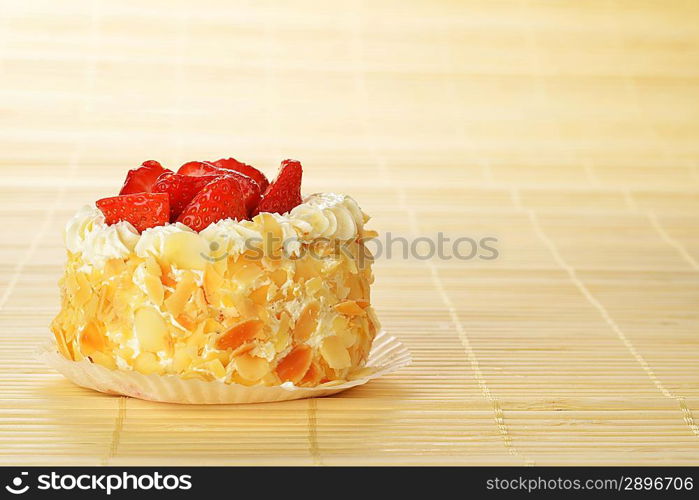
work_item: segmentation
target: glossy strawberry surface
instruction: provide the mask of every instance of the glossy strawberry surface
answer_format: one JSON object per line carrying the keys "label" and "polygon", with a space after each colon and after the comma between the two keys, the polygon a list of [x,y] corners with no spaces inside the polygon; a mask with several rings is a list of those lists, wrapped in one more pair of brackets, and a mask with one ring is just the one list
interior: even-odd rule
{"label": "glossy strawberry surface", "polygon": [[121,195],[131,194],[145,192],[150,192],[158,177],[165,172],[172,172],[168,169],[164,169],[160,163],[153,160],[145,161],[139,168],[129,170],[124,183],[119,193]]}
{"label": "glossy strawberry surface", "polygon": [[295,160],[284,160],[281,165],[277,176],[262,195],[259,203],[253,212],[253,216],[263,212],[277,213],[282,214],[286,213],[298,205],[302,203],[301,191],[300,190],[302,178],[302,167],[301,163]]}
{"label": "glossy strawberry surface", "polygon": [[214,222],[228,218],[242,220],[247,217],[247,213],[239,183],[234,177],[224,176],[207,184],[192,200],[185,208],[177,220],[196,231],[201,231]]}
{"label": "glossy strawberry surface", "polygon": [[140,232],[148,228],[163,225],[169,221],[170,210],[168,194],[163,193],[136,193],[100,199],[95,204],[103,213],[107,224],[114,224],[121,221],[128,221]]}

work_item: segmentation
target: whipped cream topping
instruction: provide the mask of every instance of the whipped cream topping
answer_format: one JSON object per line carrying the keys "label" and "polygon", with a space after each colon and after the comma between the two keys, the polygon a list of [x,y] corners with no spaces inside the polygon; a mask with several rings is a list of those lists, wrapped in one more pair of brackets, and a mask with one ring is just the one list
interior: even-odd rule
{"label": "whipped cream topping", "polygon": [[[354,199],[346,195],[333,193],[320,193],[307,196],[303,203],[284,215],[264,213],[256,216],[251,220],[236,221],[232,219],[224,219],[212,224],[198,234],[206,245],[217,253],[239,254],[246,250],[246,242],[251,239],[263,240],[266,221],[270,217],[276,222],[287,249],[292,254],[298,251],[302,242],[321,238],[334,239],[346,241],[362,235],[364,225],[370,218],[362,212]],[[93,266],[102,267],[108,259],[125,258],[134,251],[140,258],[150,255],[157,257],[163,255],[166,241],[171,235],[182,232],[196,233],[183,224],[177,223],[146,229],[141,235],[130,223],[124,221],[108,226],[101,211],[93,206],[85,206],[72,217],[65,227],[65,244],[70,253],[81,253],[84,261]]]}
{"label": "whipped cream topping", "polygon": [[138,231],[128,222],[124,221],[111,225],[107,225],[103,214],[98,208],[85,205],[67,222],[64,234],[64,241],[68,250],[72,253],[82,253],[84,260],[91,265],[99,267],[103,266],[107,260],[115,258],[125,258],[133,251],[140,238]]}

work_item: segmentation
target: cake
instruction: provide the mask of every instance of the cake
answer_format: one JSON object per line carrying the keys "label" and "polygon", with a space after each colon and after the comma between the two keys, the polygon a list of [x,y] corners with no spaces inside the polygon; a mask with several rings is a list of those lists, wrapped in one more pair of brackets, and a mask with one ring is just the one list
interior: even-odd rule
{"label": "cake", "polygon": [[365,239],[376,234],[363,228],[368,218],[350,196],[330,192],[301,197],[302,164],[286,159],[271,184],[259,170],[231,158],[212,162],[188,162],[174,173],[152,160],[129,172],[119,195],[105,198],[79,210],[65,226],[67,261],[61,282],[61,308],[51,325],[59,354],[71,361],[86,360],[109,369],[247,385],[316,387],[348,380],[364,366],[379,324],[370,300],[372,258],[365,246]]}

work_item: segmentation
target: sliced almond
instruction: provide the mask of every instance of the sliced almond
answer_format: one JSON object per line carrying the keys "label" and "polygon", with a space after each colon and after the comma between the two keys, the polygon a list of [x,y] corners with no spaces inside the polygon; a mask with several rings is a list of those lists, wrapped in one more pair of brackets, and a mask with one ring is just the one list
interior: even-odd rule
{"label": "sliced almond", "polygon": [[320,305],[318,301],[312,301],[305,306],[294,326],[292,336],[296,342],[305,342],[315,330],[317,326],[317,317],[320,309]]}
{"label": "sliced almond", "polygon": [[173,316],[177,317],[184,311],[184,307],[187,301],[191,298],[192,294],[197,287],[197,285],[193,274],[189,272],[184,272],[183,275],[182,280],[178,282],[174,292],[165,301],[165,307]]}
{"label": "sliced almond", "polygon": [[279,362],[275,370],[280,379],[285,382],[290,381],[296,384],[303,378],[310,367],[312,359],[312,351],[310,347],[302,344],[296,347]]}
{"label": "sliced almond", "polygon": [[288,345],[291,337],[289,333],[290,323],[290,317],[287,312],[282,312],[280,317],[278,329],[276,334],[274,337],[274,343],[276,352],[280,352],[285,349]]}
{"label": "sliced almond", "polygon": [[287,272],[283,269],[280,268],[275,270],[269,275],[275,284],[279,287],[281,287],[287,280]]}
{"label": "sliced almond", "polygon": [[88,356],[96,351],[102,351],[106,349],[107,345],[107,340],[98,327],[95,322],[89,322],[84,328],[80,334],[79,340],[80,350],[84,356]]}
{"label": "sliced almond", "polygon": [[269,285],[263,285],[250,293],[250,299],[256,304],[260,306],[267,306],[267,294],[269,289]]}
{"label": "sliced almond", "polygon": [[319,366],[315,363],[311,363],[310,367],[302,379],[301,378],[300,384],[306,386],[316,386],[320,381],[323,375],[323,373]]}
{"label": "sliced almond", "polygon": [[353,316],[362,316],[366,315],[365,310],[358,305],[354,300],[347,300],[336,304],[333,306],[336,311],[344,315],[352,317]]}
{"label": "sliced almond", "polygon": [[205,366],[212,374],[216,378],[221,379],[226,376],[226,370],[225,368],[219,359],[214,359],[207,362]]}
{"label": "sliced almond", "polygon": [[208,261],[206,259],[209,253],[209,247],[206,241],[198,234],[193,232],[183,231],[171,234],[166,238],[163,253],[166,260],[171,264],[181,269],[189,269],[204,270]]}
{"label": "sliced almond", "polygon": [[114,359],[99,351],[94,351],[89,356],[91,360],[95,363],[105,367],[109,369],[114,370],[117,368],[116,363]]}
{"label": "sliced almond", "polygon": [[147,375],[155,373],[161,373],[163,369],[159,362],[157,357],[154,353],[148,352],[142,352],[135,360],[133,365],[135,370],[143,374]]}
{"label": "sliced almond", "polygon": [[183,346],[178,348],[177,347],[173,356],[173,367],[175,371],[179,373],[184,371],[192,364],[193,358],[189,350]]}
{"label": "sliced almond", "polygon": [[161,305],[164,299],[164,295],[165,291],[161,281],[159,277],[152,274],[146,274],[144,278],[144,282],[147,293],[150,300],[155,304],[159,306]]}
{"label": "sliced almond", "polygon": [[235,358],[235,364],[237,372],[245,379],[252,381],[257,381],[266,375],[270,370],[269,364],[265,359],[253,356],[249,354],[244,354]]}
{"label": "sliced almond", "polygon": [[320,350],[322,356],[331,368],[338,370],[347,368],[351,366],[351,358],[341,338],[337,336],[330,336],[323,339]]}
{"label": "sliced almond", "polygon": [[223,276],[218,272],[214,266],[209,265],[204,272],[203,285],[207,302],[211,304],[218,304],[217,298],[219,290],[224,280]]}
{"label": "sliced almond", "polygon": [[245,343],[257,338],[263,338],[262,330],[264,325],[262,321],[254,319],[245,321],[236,325],[216,340],[216,347],[219,349],[236,349]]}
{"label": "sliced almond", "polygon": [[134,328],[142,350],[152,352],[158,352],[167,349],[169,345],[169,337],[167,325],[160,312],[148,306],[137,309],[134,315]]}

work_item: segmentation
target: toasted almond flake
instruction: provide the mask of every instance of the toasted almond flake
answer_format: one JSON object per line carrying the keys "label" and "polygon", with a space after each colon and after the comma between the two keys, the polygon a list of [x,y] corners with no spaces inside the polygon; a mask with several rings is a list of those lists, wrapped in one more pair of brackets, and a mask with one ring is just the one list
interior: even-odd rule
{"label": "toasted almond flake", "polygon": [[65,337],[63,333],[61,328],[56,325],[52,324],[51,329],[54,335],[59,352],[62,355],[66,358],[72,360],[72,355],[67,346]]}
{"label": "toasted almond flake", "polygon": [[224,326],[219,322],[212,318],[207,318],[203,326],[203,332],[206,333],[219,332],[223,330]]}
{"label": "toasted almond flake", "polygon": [[182,372],[186,370],[191,364],[193,360],[192,356],[187,348],[183,346],[178,346],[175,351],[173,358],[173,369],[177,372]]}
{"label": "toasted almond flake", "polygon": [[195,279],[191,272],[184,272],[181,281],[178,282],[174,292],[165,301],[165,307],[173,316],[177,317],[183,312],[186,302],[190,299],[192,294],[197,287]]}
{"label": "toasted almond flake", "polygon": [[75,302],[78,307],[84,305],[91,297],[93,293],[92,288],[84,273],[77,273],[76,276],[77,287],[75,291]]}
{"label": "toasted almond flake", "polygon": [[287,312],[283,311],[281,314],[279,321],[278,329],[276,335],[274,335],[274,340],[275,352],[280,352],[287,348],[291,338],[289,333],[290,321],[290,317]]}
{"label": "toasted almond flake", "polygon": [[337,370],[347,368],[351,366],[351,358],[340,337],[336,336],[330,336],[323,339],[320,349],[321,354],[330,367]]}
{"label": "toasted almond flake", "polygon": [[310,367],[312,359],[312,349],[308,346],[303,344],[296,347],[279,362],[275,370],[280,379],[285,382],[290,381],[296,384],[303,378]]}
{"label": "toasted almond flake", "polygon": [[219,359],[214,359],[207,362],[206,367],[212,374],[216,378],[220,379],[224,378],[226,374],[226,370],[225,368]]}
{"label": "toasted almond flake", "polygon": [[206,266],[207,262],[206,258],[209,254],[209,248],[206,241],[196,233],[185,231],[170,234],[165,241],[163,255],[165,259],[171,264],[181,269],[189,269],[204,270]]}
{"label": "toasted almond flake", "polygon": [[149,256],[145,259],[145,263],[144,263],[147,273],[158,277],[162,276],[162,270],[160,266],[153,256]]}
{"label": "toasted almond flake", "polygon": [[307,281],[322,274],[322,270],[320,268],[322,261],[311,257],[295,260],[295,270],[293,278],[295,282],[300,282]]}
{"label": "toasted almond flake", "polygon": [[217,270],[213,265],[208,265],[204,272],[203,283],[204,291],[206,295],[207,302],[211,304],[217,303],[218,292],[224,280],[223,276]]}
{"label": "toasted almond flake", "polygon": [[157,352],[168,349],[169,345],[169,337],[167,325],[160,312],[149,306],[138,308],[134,315],[134,329],[141,347],[144,351]]}
{"label": "toasted almond flake", "polygon": [[321,368],[314,362],[312,362],[308,370],[300,382],[301,385],[308,386],[316,386],[320,381],[323,375]]}
{"label": "toasted almond flake", "polygon": [[141,352],[134,362],[134,369],[139,372],[147,375],[155,373],[160,373],[162,369],[157,357],[154,353],[150,352]]}
{"label": "toasted almond flake", "polygon": [[315,330],[317,326],[317,319],[320,308],[320,305],[318,301],[313,301],[308,303],[299,316],[293,329],[292,336],[296,342],[305,342]]}
{"label": "toasted almond flake", "polygon": [[82,354],[87,356],[96,351],[101,351],[106,349],[107,345],[107,340],[98,327],[95,322],[89,322],[80,333],[79,340],[80,350]]}
{"label": "toasted almond flake", "polygon": [[241,345],[237,348],[230,352],[234,356],[238,356],[243,354],[248,353],[253,350],[256,346],[256,342],[248,342]]}
{"label": "toasted almond flake", "polygon": [[165,291],[161,281],[157,276],[150,274],[146,274],[144,278],[144,282],[147,293],[150,300],[155,304],[159,306],[161,305],[164,299],[164,295]]}
{"label": "toasted almond flake", "polygon": [[266,375],[270,370],[269,364],[265,359],[253,356],[247,353],[235,358],[235,366],[238,373],[245,379],[252,381],[256,381]]}
{"label": "toasted almond flake", "polygon": [[243,344],[252,340],[264,337],[262,330],[264,325],[262,321],[255,319],[245,321],[236,325],[216,340],[216,347],[219,349],[236,349]]}
{"label": "toasted almond flake", "polygon": [[89,356],[92,362],[96,363],[109,369],[115,370],[117,367],[116,363],[114,359],[99,351],[94,351]]}
{"label": "toasted almond flake", "polygon": [[195,320],[191,318],[188,314],[184,313],[176,317],[176,321],[188,331],[192,331],[196,328],[197,324]]}
{"label": "toasted almond flake", "polygon": [[263,285],[250,293],[250,299],[256,304],[260,306],[267,306],[267,293],[269,289],[269,285]]}
{"label": "toasted almond flake", "polygon": [[365,310],[358,305],[354,300],[347,300],[336,304],[333,306],[336,311],[347,316],[363,316],[366,314]]}
{"label": "toasted almond flake", "polygon": [[279,287],[283,286],[287,279],[287,272],[283,269],[280,268],[273,271],[270,276],[274,283]]}
{"label": "toasted almond flake", "polygon": [[315,277],[305,282],[306,293],[311,296],[315,296],[318,291],[322,288],[322,281],[319,277]]}

